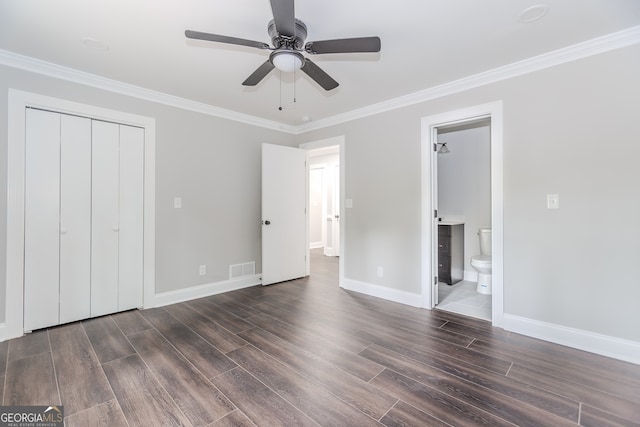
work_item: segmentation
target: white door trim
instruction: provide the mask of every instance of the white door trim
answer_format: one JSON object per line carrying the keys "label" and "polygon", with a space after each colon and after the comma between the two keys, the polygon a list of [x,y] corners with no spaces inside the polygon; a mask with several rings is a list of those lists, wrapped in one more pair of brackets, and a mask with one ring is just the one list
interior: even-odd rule
{"label": "white door trim", "polygon": [[485,117],[491,117],[491,191],[492,197],[491,208],[492,246],[492,325],[500,327],[504,326],[503,274],[504,270],[503,261],[504,254],[503,241],[503,111],[502,100],[490,103],[479,105],[422,118],[421,124],[422,182],[422,217],[421,224],[422,234],[421,238],[422,248],[422,269],[421,274],[423,307],[431,309],[435,306],[432,295],[433,277],[437,275],[437,266],[433,261],[432,234],[434,218],[431,193],[432,183],[432,173],[431,168],[433,152],[432,144],[436,142],[434,138],[434,128],[445,125],[465,122],[474,119]]}
{"label": "white door trim", "polygon": [[24,247],[25,153],[25,109],[30,107],[140,127],[145,129],[144,176],[144,299],[143,306],[152,306],[155,292],[155,119],[148,117],[107,109],[27,92],[9,89],[8,106],[7,229],[6,264],[6,321],[5,339],[23,336],[23,286]]}
{"label": "white door trim", "polygon": [[[340,203],[340,229],[339,262],[339,286],[342,286],[344,282],[345,251],[345,226],[346,222],[345,207],[345,170],[346,159],[345,154],[345,138],[344,135],[300,144],[299,147],[306,150],[310,150],[339,145]],[[307,257],[306,274],[310,275],[310,266],[309,233],[309,224],[307,224]],[[307,185],[307,207],[309,202],[308,197],[308,182]],[[309,164],[307,159],[307,178]]]}

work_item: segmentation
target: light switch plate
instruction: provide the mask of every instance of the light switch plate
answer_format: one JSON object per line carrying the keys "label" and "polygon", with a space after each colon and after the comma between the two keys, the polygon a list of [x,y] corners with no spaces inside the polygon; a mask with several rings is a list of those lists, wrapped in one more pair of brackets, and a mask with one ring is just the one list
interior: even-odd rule
{"label": "light switch plate", "polygon": [[175,209],[179,209],[182,208],[182,202],[181,197],[175,197],[174,200],[174,207]]}
{"label": "light switch plate", "polygon": [[353,200],[351,199],[346,199],[345,202],[345,207],[351,209],[349,208],[353,208]]}
{"label": "light switch plate", "polygon": [[547,209],[559,209],[559,194],[547,194]]}

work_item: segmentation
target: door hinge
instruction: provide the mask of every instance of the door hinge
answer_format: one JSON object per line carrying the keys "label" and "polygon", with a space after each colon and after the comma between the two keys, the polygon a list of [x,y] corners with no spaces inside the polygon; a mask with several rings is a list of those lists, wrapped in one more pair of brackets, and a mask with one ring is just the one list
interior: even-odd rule
{"label": "door hinge", "polygon": [[438,281],[438,280],[437,276],[434,276],[434,285],[437,285]]}
{"label": "door hinge", "polygon": [[438,213],[437,209],[435,210],[434,211],[434,218],[437,218],[438,217]]}
{"label": "door hinge", "polygon": [[433,143],[433,151],[436,152],[437,152],[437,143]]}

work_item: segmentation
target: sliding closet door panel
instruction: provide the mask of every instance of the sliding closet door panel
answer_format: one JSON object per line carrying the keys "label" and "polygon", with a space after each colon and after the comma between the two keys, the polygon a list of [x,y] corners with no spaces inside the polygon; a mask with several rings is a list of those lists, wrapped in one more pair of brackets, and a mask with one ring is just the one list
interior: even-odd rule
{"label": "sliding closet door panel", "polygon": [[119,225],[118,221],[119,163],[119,125],[111,123],[92,121],[92,210],[91,267],[91,316],[94,317],[118,311],[118,243]]}
{"label": "sliding closet door panel", "polygon": [[120,125],[120,165],[119,218],[120,222],[119,243],[119,311],[126,310],[143,306],[143,212],[144,164],[144,132],[142,128]]}
{"label": "sliding closet door panel", "polygon": [[60,192],[60,323],[65,323],[90,317],[91,249],[91,120],[74,116],[61,115]]}
{"label": "sliding closet door panel", "polygon": [[60,138],[60,114],[31,109],[26,109],[25,187],[24,310],[24,329],[28,331],[58,324],[59,284],[59,232]]}

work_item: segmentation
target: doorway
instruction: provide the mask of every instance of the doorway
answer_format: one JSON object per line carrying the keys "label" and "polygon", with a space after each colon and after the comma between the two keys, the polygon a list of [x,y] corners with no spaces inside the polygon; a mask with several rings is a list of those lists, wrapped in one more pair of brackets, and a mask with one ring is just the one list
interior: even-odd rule
{"label": "doorway", "polygon": [[[482,255],[479,240],[479,229],[490,230],[491,228],[490,118],[483,118],[458,124],[437,127],[437,143],[435,155],[437,164],[434,175],[437,187],[438,234],[434,236],[437,241],[436,249],[438,272],[437,288],[434,292],[436,308],[486,320],[491,320],[491,294],[477,292],[478,272],[471,263],[471,257]],[[481,291],[490,292],[489,287],[481,287]]]}
{"label": "doorway", "polygon": [[[503,217],[502,208],[503,204],[502,177],[502,102],[491,103],[423,118],[422,123],[422,249],[423,256],[422,277],[423,307],[431,309],[437,305],[439,293],[438,272],[438,240],[440,219],[438,187],[438,153],[446,139],[441,134],[449,130],[460,130],[473,127],[479,123],[490,122],[490,218],[492,257],[492,273],[491,314],[490,319],[495,327],[503,324]],[[462,269],[473,275],[472,268],[463,266],[469,264],[470,257],[476,254],[473,239],[477,221],[473,220],[465,239],[469,248],[464,255]],[[464,214],[449,212],[451,225],[465,222]],[[468,281],[474,279],[467,274]]]}
{"label": "doorway", "polygon": [[341,202],[344,192],[344,137],[336,137],[303,144],[299,147],[307,151],[307,195],[308,224],[307,229],[307,274],[312,275],[319,270],[312,266],[314,260],[323,265],[329,262],[338,264],[338,282],[342,283],[344,260],[344,222],[343,207]]}

